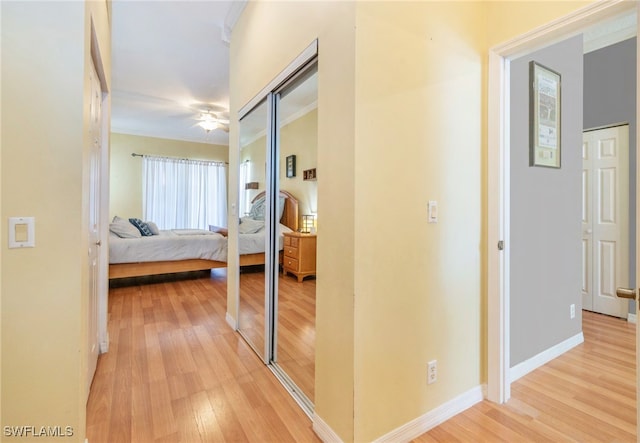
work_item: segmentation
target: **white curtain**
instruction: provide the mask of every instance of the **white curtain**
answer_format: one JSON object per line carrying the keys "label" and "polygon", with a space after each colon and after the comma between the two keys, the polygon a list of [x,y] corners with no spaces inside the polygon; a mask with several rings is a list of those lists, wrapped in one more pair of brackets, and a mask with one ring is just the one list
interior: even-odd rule
{"label": "white curtain", "polygon": [[143,215],[145,221],[154,221],[160,229],[170,229],[191,228],[208,229],[209,225],[226,226],[227,218],[226,168],[225,163],[145,156],[143,160]]}

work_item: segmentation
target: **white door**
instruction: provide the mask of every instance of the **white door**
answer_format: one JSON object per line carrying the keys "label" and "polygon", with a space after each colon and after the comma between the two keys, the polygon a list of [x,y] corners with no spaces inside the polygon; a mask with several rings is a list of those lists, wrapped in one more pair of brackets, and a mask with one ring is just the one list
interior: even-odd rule
{"label": "white door", "polygon": [[98,284],[100,237],[100,199],[101,143],[101,127],[102,123],[101,110],[102,92],[99,78],[92,62],[90,74],[91,93],[90,106],[90,176],[89,213],[88,221],[89,225],[88,233],[89,277],[88,324],[88,351],[87,396],[96,370],[99,349],[98,304],[99,288]]}
{"label": "white door", "polygon": [[628,271],[629,264],[628,231],[629,218],[628,141],[628,124],[599,130],[585,131],[583,135],[583,162],[582,183],[583,187],[582,216],[582,260],[583,274],[582,287],[583,309],[619,317],[626,318],[628,313],[628,301],[616,298],[616,287],[628,287],[629,282]]}

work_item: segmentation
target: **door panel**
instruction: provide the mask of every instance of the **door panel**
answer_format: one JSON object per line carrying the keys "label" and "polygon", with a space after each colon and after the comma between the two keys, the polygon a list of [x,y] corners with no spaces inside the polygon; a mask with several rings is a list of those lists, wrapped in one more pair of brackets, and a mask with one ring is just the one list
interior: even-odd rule
{"label": "door panel", "polygon": [[88,338],[87,396],[88,395],[96,368],[99,350],[98,305],[99,288],[98,283],[100,236],[100,207],[101,155],[101,144],[102,136],[101,132],[102,118],[101,106],[102,100],[102,92],[100,82],[95,68],[92,62],[90,74],[91,93],[89,110],[90,114],[90,173],[88,249],[89,263],[89,269]]}
{"label": "door panel", "polygon": [[617,298],[615,294],[616,287],[628,287],[628,223],[629,219],[628,208],[628,125],[615,127],[585,132],[583,149],[583,308],[610,315],[626,318],[628,311],[628,302]]}
{"label": "door panel", "polygon": [[592,204],[591,179],[592,173],[590,163],[591,141],[585,138],[582,151],[583,162],[582,181],[582,230],[583,234],[582,243],[582,273],[583,277],[582,292],[582,303],[583,309],[589,310],[593,309],[592,280],[593,276],[592,268],[593,264],[592,255],[592,233],[591,224]]}

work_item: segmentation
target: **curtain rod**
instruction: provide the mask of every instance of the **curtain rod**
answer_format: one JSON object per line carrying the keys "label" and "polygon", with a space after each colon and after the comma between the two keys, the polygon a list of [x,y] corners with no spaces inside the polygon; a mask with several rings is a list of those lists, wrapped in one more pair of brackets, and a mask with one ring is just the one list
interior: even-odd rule
{"label": "curtain rod", "polygon": [[195,161],[201,161],[213,163],[223,163],[227,165],[229,164],[228,162],[224,162],[212,160],[196,160],[187,158],[167,157],[153,155],[132,153],[131,156],[134,157],[144,157],[161,158],[165,158],[174,160]]}

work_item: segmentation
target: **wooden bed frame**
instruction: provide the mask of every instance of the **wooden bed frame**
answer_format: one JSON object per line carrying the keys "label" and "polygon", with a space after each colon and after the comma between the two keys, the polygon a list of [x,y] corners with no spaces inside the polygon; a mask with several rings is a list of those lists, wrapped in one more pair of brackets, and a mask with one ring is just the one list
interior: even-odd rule
{"label": "wooden bed frame", "polygon": [[[109,264],[109,279],[115,279],[133,277],[204,270],[216,268],[222,268],[227,267],[227,262],[202,259],[189,259],[187,260],[144,262],[113,264]],[[280,223],[295,231],[298,229],[298,201],[293,195],[286,191],[281,190],[279,194],[285,198],[284,208]],[[247,266],[264,264],[265,260],[265,254],[263,253],[240,255],[240,266]],[[251,201],[253,203],[266,194],[262,192]]]}

